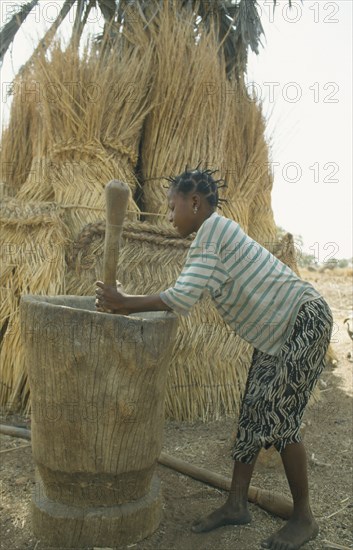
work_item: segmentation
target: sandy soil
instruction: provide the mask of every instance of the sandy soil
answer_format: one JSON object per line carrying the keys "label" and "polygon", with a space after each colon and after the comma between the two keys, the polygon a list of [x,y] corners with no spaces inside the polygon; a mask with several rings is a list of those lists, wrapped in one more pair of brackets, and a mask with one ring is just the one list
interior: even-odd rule
{"label": "sandy soil", "polygon": [[[353,548],[352,517],[353,500],[352,491],[353,381],[353,364],[346,354],[352,353],[352,345],[343,321],[352,308],[352,278],[342,269],[322,273],[302,272],[302,276],[310,281],[326,298],[332,309],[335,320],[332,343],[337,356],[337,364],[327,366],[320,383],[321,400],[306,412],[304,437],[309,459],[309,475],[312,505],[320,526],[319,537],[305,546],[309,550],[320,550],[324,548]],[[194,519],[211,511],[222,504],[225,498],[224,493],[159,465],[158,472],[162,482],[164,501],[164,516],[159,528],[153,536],[129,547],[138,550],[225,550],[229,549],[254,550],[259,548],[261,540],[284,524],[282,520],[269,514],[255,505],[250,504],[253,521],[248,525],[240,527],[227,526],[207,534],[194,534],[189,531]],[[34,484],[34,471],[30,444],[23,440],[1,435],[0,465],[1,477],[1,525],[0,548],[11,550],[43,550],[48,547],[32,535],[30,522],[29,505]],[[231,475],[232,462],[230,458],[230,450],[236,425],[231,417],[220,421],[204,424],[200,422],[186,423],[167,422],[165,428],[164,451],[227,476]],[[262,454],[256,467],[252,484],[289,495],[283,469],[275,453],[270,450]],[[30,419],[6,415],[4,410],[0,421],[22,426],[29,425]]]}

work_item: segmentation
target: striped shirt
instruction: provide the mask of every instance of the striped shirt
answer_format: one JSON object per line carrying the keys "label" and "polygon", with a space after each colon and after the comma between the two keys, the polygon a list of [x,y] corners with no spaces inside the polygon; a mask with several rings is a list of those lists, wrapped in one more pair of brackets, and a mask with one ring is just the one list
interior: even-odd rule
{"label": "striped shirt", "polygon": [[319,298],[320,294],[307,282],[302,280],[288,267],[244,232],[238,223],[214,212],[200,227],[189,249],[185,265],[174,286],[160,293],[160,298],[173,310],[183,315],[187,315],[192,307],[202,296],[208,290],[219,313],[226,322],[238,335],[258,349],[270,355],[277,355],[294,325],[299,309],[304,302]]}

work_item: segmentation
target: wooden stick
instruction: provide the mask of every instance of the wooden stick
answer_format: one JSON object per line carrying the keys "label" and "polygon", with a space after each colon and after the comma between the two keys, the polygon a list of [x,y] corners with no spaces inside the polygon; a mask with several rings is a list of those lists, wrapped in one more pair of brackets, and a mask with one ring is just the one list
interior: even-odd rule
{"label": "wooden stick", "polygon": [[[231,480],[224,476],[210,471],[204,468],[198,467],[187,462],[162,452],[158,461],[161,464],[195,479],[229,492],[231,485]],[[263,490],[250,485],[248,495],[248,500],[253,503],[258,505],[267,511],[282,518],[287,519],[292,515],[293,507],[292,501],[283,495],[267,490]]]}
{"label": "wooden stick", "polygon": [[28,440],[31,440],[31,431],[25,428],[14,427],[14,426],[0,424],[0,433],[4,434],[9,436],[16,437]]}
{"label": "wooden stick", "polygon": [[[199,481],[206,483],[217,488],[229,491],[231,486],[231,480],[224,476],[191,464],[185,461],[174,457],[166,453],[162,452],[159,458],[158,462],[163,465]],[[267,490],[263,490],[253,486],[249,486],[248,500],[269,512],[282,518],[287,519],[291,516],[293,508],[292,501],[283,495]],[[0,425],[0,433],[29,440],[31,439],[31,431],[27,429],[19,428],[6,425]]]}
{"label": "wooden stick", "polygon": [[325,540],[323,541],[324,547],[325,548],[327,548],[339,550],[351,550],[349,547],[345,546],[343,546],[339,544]]}
{"label": "wooden stick", "polygon": [[118,180],[112,180],[107,185],[105,189],[106,201],[106,227],[103,262],[103,282],[107,285],[116,286],[116,273],[119,254],[120,241],[124,219],[130,194],[129,188],[127,184]]}
{"label": "wooden stick", "polygon": [[31,447],[31,444],[29,443],[21,445],[18,446],[5,449],[0,450],[0,454],[5,453],[15,450],[16,450],[27,447]]}
{"label": "wooden stick", "polygon": [[332,513],[328,515],[322,516],[320,516],[326,519],[328,519],[336,515],[344,510],[350,506],[350,504],[347,504],[347,505]]}

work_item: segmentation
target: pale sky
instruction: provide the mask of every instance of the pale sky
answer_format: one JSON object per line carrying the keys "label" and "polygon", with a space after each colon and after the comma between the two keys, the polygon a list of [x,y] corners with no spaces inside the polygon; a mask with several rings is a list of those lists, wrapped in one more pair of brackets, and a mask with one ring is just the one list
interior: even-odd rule
{"label": "pale sky", "polygon": [[294,1],[292,11],[288,9],[288,0],[279,0],[273,18],[272,1],[261,1],[263,26],[266,34],[265,46],[258,56],[250,55],[248,75],[249,82],[254,81],[259,95],[264,103],[264,111],[269,114],[268,130],[272,143],[272,159],[275,176],[272,203],[276,223],[291,232],[303,236],[306,251],[311,252],[322,261],[332,258],[352,258],[352,34],[352,0],[321,1]]}
{"label": "pale sky", "polygon": [[[288,10],[288,0],[279,0],[274,14],[272,0],[259,0],[266,37],[259,56],[250,55],[248,69],[248,81],[254,83],[268,120],[268,135],[271,140],[273,170],[275,175],[272,203],[276,223],[296,235],[300,234],[304,240],[304,250],[315,255],[319,261],[352,257],[352,122],[352,0],[319,1],[309,0],[293,0],[293,9]],[[48,27],[56,17],[63,1],[41,0],[39,6],[27,20],[23,28],[17,35],[11,51],[6,56],[1,73],[2,102],[1,109],[4,121],[7,117],[9,101],[4,94],[6,85],[30,54],[42,33],[43,23]],[[24,2],[1,0],[1,26],[11,14],[14,7]],[[103,22],[96,11],[92,11],[90,29],[97,34]],[[73,21],[73,13],[69,14],[68,21]]]}

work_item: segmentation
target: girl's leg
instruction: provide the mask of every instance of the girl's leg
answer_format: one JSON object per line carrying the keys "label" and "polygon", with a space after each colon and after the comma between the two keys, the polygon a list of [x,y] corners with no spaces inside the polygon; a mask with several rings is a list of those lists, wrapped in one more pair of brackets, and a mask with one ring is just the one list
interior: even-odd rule
{"label": "girl's leg", "polygon": [[224,505],[217,509],[206,517],[196,521],[192,527],[192,531],[197,532],[206,532],[221,526],[231,524],[244,524],[250,522],[251,517],[247,507],[247,497],[250,483],[258,452],[251,464],[246,464],[235,459],[234,464],[231,488],[227,500]]}
{"label": "girl's leg", "polygon": [[227,524],[242,524],[250,522],[251,517],[247,507],[247,498],[250,482],[260,447],[259,442],[254,436],[249,426],[249,410],[246,404],[247,396],[251,391],[256,372],[255,357],[260,354],[255,350],[253,356],[252,364],[249,373],[245,390],[238,427],[236,442],[233,451],[234,465],[230,492],[225,504],[207,516],[195,522],[192,527],[192,531],[197,532],[205,532]]}
{"label": "girl's leg", "polygon": [[318,526],[313,516],[310,506],[308,485],[306,452],[302,442],[288,444],[281,453],[282,460],[293,499],[293,512],[292,516],[285,526],[262,543],[262,547],[274,550],[297,550],[308,541],[316,537],[319,531]]}

